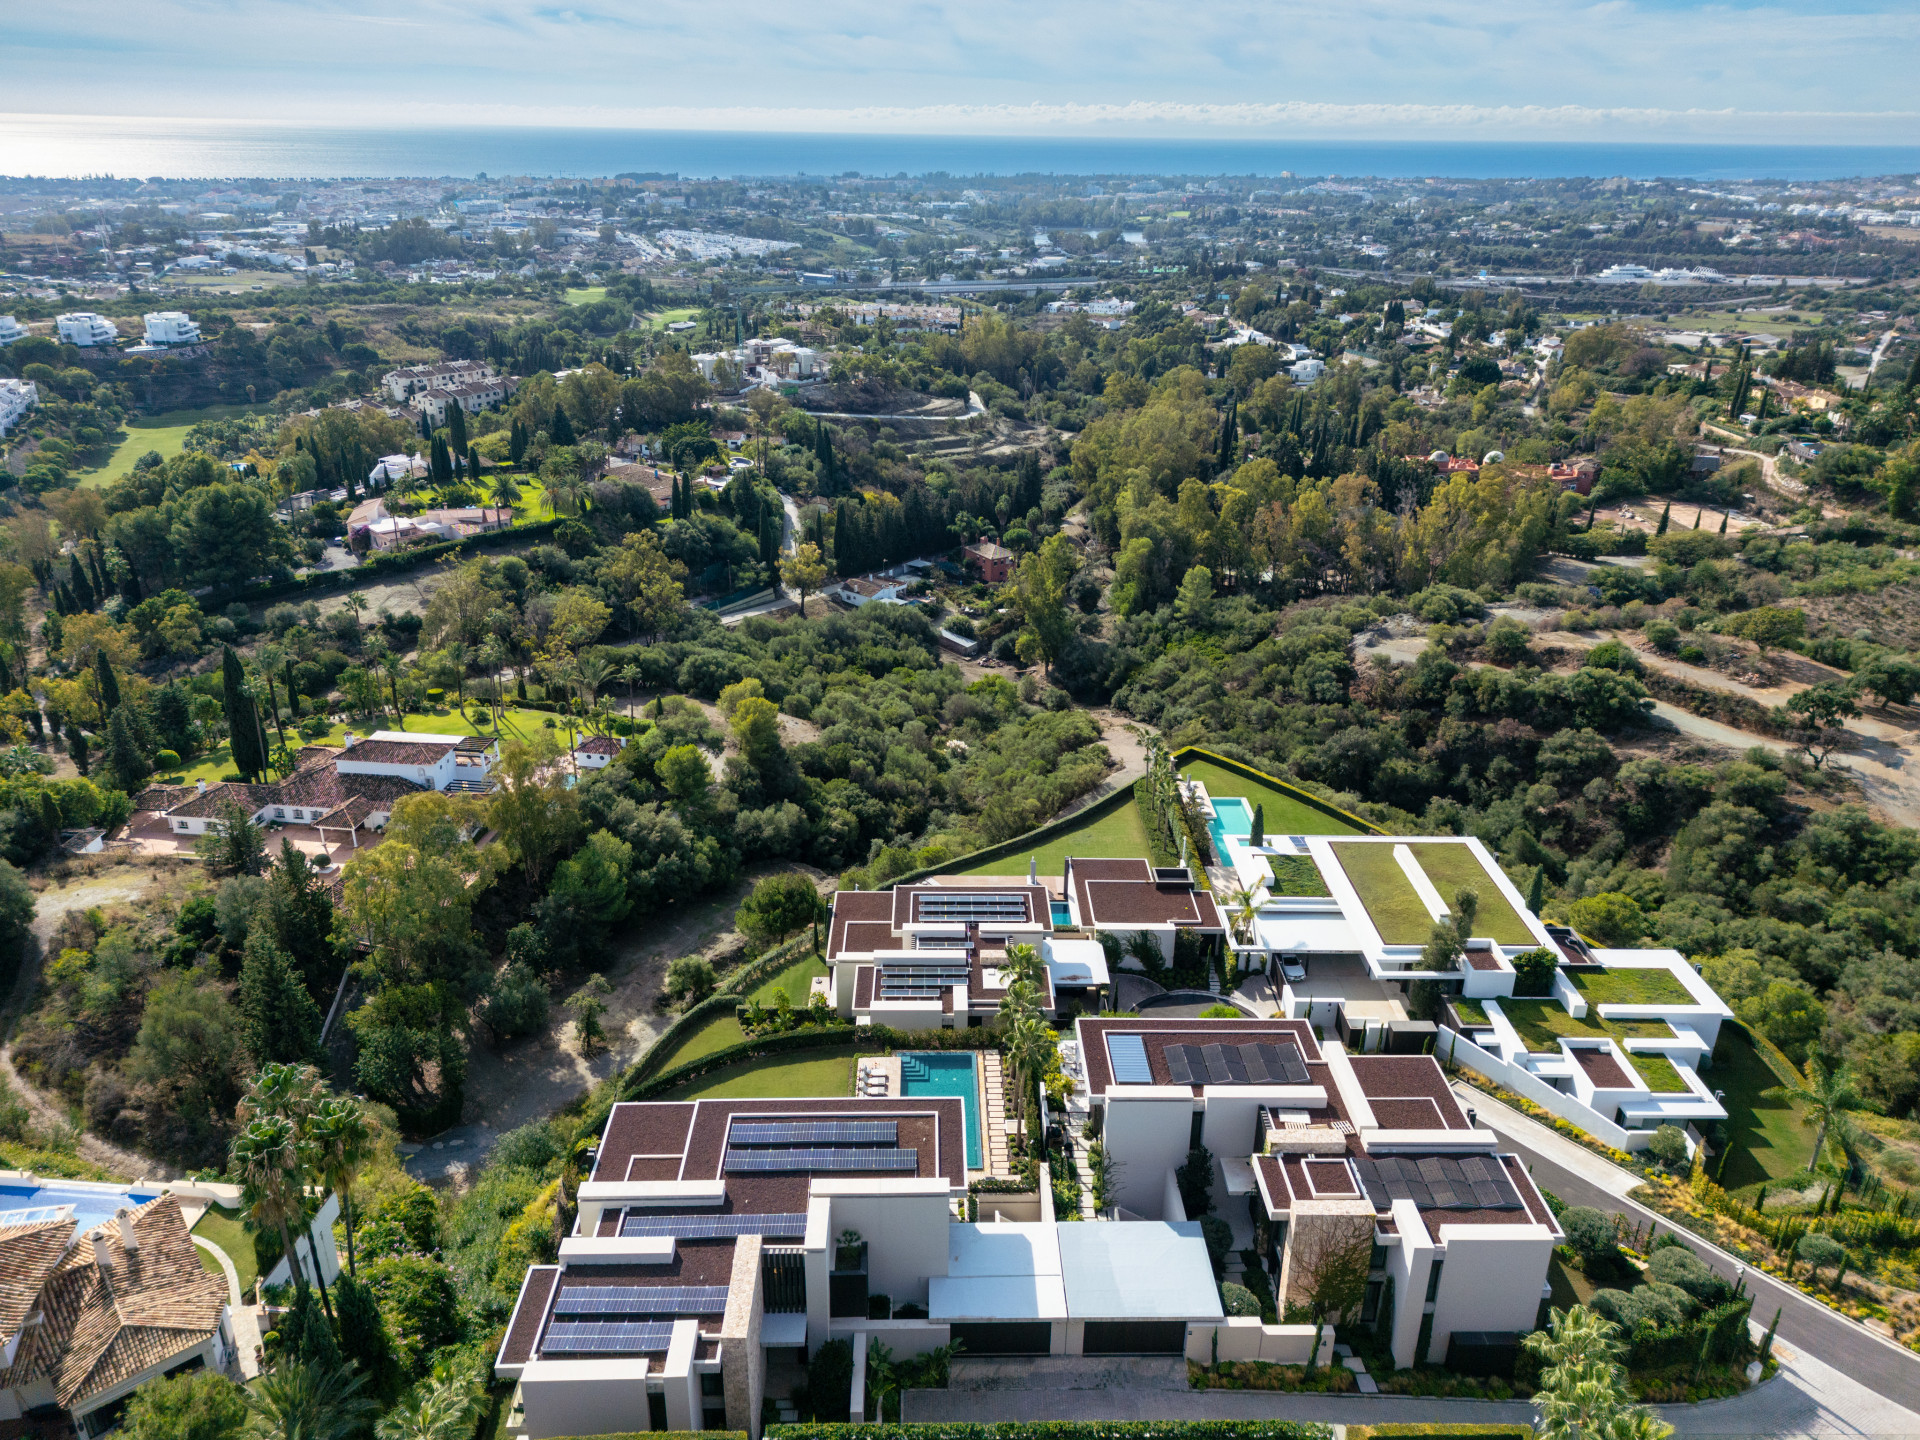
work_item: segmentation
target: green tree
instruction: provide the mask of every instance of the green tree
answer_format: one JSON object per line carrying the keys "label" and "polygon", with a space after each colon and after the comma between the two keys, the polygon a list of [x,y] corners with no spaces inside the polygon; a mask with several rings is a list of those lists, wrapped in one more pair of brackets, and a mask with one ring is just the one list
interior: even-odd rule
{"label": "green tree", "polygon": [[1606,948],[1630,947],[1639,941],[1646,932],[1647,922],[1641,907],[1631,896],[1617,892],[1608,892],[1575,900],[1568,915],[1575,929]]}
{"label": "green tree", "polygon": [[1056,533],[1043,542],[1039,550],[1024,557],[1013,581],[1013,600],[1050,673],[1064,656],[1074,630],[1068,606],[1069,587],[1079,565],[1073,545],[1064,534]]}
{"label": "green tree", "polygon": [[306,1136],[311,1145],[316,1168],[324,1182],[340,1197],[348,1248],[349,1275],[357,1274],[354,1244],[354,1193],[360,1171],[374,1154],[374,1135],[364,1107],[353,1097],[333,1096],[322,1101],[306,1123]]}
{"label": "green tree", "polygon": [[454,1354],[437,1358],[431,1377],[413,1388],[375,1427],[376,1440],[470,1440],[483,1408],[486,1381],[484,1369],[473,1357]]}
{"label": "green tree", "polygon": [[698,1003],[712,993],[717,984],[717,976],[711,963],[704,956],[681,956],[670,963],[666,972],[664,989],[670,1000],[684,997],[689,1007]]}
{"label": "green tree", "polygon": [[239,773],[250,782],[265,769],[265,747],[256,704],[248,687],[243,667],[231,645],[223,647],[222,662],[223,704],[228,725],[232,760]]}
{"label": "green tree", "polygon": [[735,925],[757,949],[765,949],[804,929],[824,917],[828,910],[811,878],[801,872],[785,872],[761,878],[736,913]]}
{"label": "green tree", "polygon": [[569,901],[576,915],[601,931],[625,917],[631,907],[628,891],[628,877],[632,866],[633,846],[605,830],[595,830],[583,847],[556,868],[550,894]]}
{"label": "green tree", "polygon": [[704,800],[712,777],[706,756],[696,745],[681,744],[668,748],[655,763],[655,770],[668,794],[685,805],[694,805]]}
{"label": "green tree", "polygon": [[1855,1128],[1848,1112],[1860,1107],[1861,1099],[1852,1074],[1843,1066],[1833,1064],[1817,1052],[1807,1061],[1805,1082],[1778,1086],[1763,1092],[1765,1098],[1782,1099],[1796,1103],[1802,1108],[1802,1122],[1815,1127],[1815,1136],[1807,1168],[1810,1172],[1819,1163],[1830,1135],[1851,1155]]}
{"label": "green tree", "polygon": [[780,562],[779,569],[783,584],[798,593],[800,612],[804,616],[807,595],[819,592],[829,572],[818,545],[808,542],[797,544],[794,554]]}
{"label": "green tree", "polygon": [[375,1405],[363,1392],[367,1378],[336,1366],[307,1363],[281,1363],[243,1392],[252,1416],[250,1432],[264,1440],[353,1440],[363,1432]]}
{"label": "green tree", "polygon": [[238,1007],[243,1018],[247,1050],[257,1062],[317,1062],[320,1058],[319,1034],[323,1017],[284,950],[262,928],[254,926],[247,937],[238,986]]}
{"label": "green tree", "polygon": [[97,696],[102,717],[111,715],[121,704],[120,687],[107,651],[104,647],[96,651],[95,659]]}
{"label": "green tree", "polygon": [[[378,1304],[369,1288],[351,1272],[337,1279],[335,1287],[335,1307],[339,1328],[339,1343],[343,1358],[353,1363],[360,1373],[366,1376],[372,1394],[390,1399],[399,1387],[399,1374],[391,1340]],[[349,1226],[348,1233],[351,1254],[352,1230]]]}
{"label": "green tree", "polygon": [[195,843],[195,849],[215,876],[259,876],[267,866],[264,832],[240,805],[228,800],[222,805],[220,817]]}
{"label": "green tree", "polygon": [[[141,748],[125,708],[112,710],[108,725],[108,742],[106,752],[107,769],[116,787],[130,794],[136,792],[141,784],[152,772],[152,767]],[[104,662],[104,650],[100,656]]]}
{"label": "green tree", "polygon": [[250,1120],[232,1142],[228,1170],[242,1185],[243,1202],[255,1224],[278,1229],[289,1265],[303,1290],[306,1283],[303,1266],[293,1244],[291,1226],[304,1223],[304,1154],[294,1122],[285,1116],[261,1114]]}
{"label": "green tree", "polygon": [[567,1008],[573,1013],[580,1047],[583,1054],[591,1054],[606,1045],[606,1035],[602,1022],[607,1009],[605,997],[611,993],[611,988],[604,975],[594,974],[566,1003]]}
{"label": "green tree", "polygon": [[1582,1305],[1551,1312],[1549,1329],[1528,1335],[1522,1343],[1542,1361],[1541,1379],[1533,1400],[1541,1416],[1535,1431],[1540,1440],[1664,1440],[1673,1430],[1635,1402],[1619,1359],[1625,1351],[1616,1326]]}
{"label": "green tree", "polygon": [[1845,743],[1847,734],[1845,721],[1861,713],[1851,684],[1827,680],[1795,693],[1787,700],[1784,710],[1792,735],[1817,770],[1831,754]]}

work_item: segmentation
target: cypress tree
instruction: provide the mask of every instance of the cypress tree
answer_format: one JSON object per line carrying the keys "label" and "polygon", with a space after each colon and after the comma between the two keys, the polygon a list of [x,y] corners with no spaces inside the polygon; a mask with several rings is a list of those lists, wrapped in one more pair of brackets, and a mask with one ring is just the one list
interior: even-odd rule
{"label": "cypress tree", "polygon": [[468,449],[468,442],[465,413],[464,409],[458,402],[449,404],[447,411],[447,423],[448,445],[453,455],[464,459]]}
{"label": "cypress tree", "polygon": [[527,436],[522,422],[516,414],[511,423],[509,449],[510,462],[517,466],[524,458],[527,446]]}
{"label": "cypress tree", "polygon": [[64,820],[57,803],[50,792],[41,790],[38,803],[38,817],[47,845],[54,845],[58,843]]}
{"label": "cypress tree", "polygon": [[1728,533],[1728,526],[1730,518],[1730,512],[1724,513],[1722,521],[1718,534],[1724,535]]}
{"label": "cypress tree", "polygon": [[109,658],[104,649],[96,651],[96,675],[98,686],[98,696],[103,716],[114,712],[121,704],[121,691]]}
{"label": "cypress tree", "polygon": [[849,515],[850,505],[842,504],[835,507],[835,524],[833,544],[833,557],[836,573],[845,578],[859,573],[851,564],[853,545],[850,532]]}
{"label": "cypress tree", "polygon": [[121,558],[124,568],[124,579],[121,585],[121,594],[128,608],[139,605],[145,597],[137,571],[122,551]]}
{"label": "cypress tree", "polygon": [[69,577],[69,590],[81,613],[90,612],[95,608],[97,600],[77,550],[70,560]]}
{"label": "cypress tree", "polygon": [[554,444],[560,446],[571,446],[577,443],[577,438],[569,416],[564,406],[556,403],[550,436]]}
{"label": "cypress tree", "polygon": [[130,793],[153,771],[143,752],[126,708],[114,710],[108,725],[108,739],[106,752],[107,768],[119,788]]}
{"label": "cypress tree", "polygon": [[4,651],[0,651],[0,693],[9,692],[15,688],[11,666]]}
{"label": "cypress tree", "polygon": [[430,441],[433,437],[433,432],[425,410],[423,409],[419,412],[418,427],[421,439]]}
{"label": "cypress tree", "polygon": [[1656,530],[1656,537],[1667,534],[1671,512],[1671,502],[1669,501],[1664,508]]}
{"label": "cypress tree", "polygon": [[1539,916],[1545,897],[1545,867],[1537,867],[1529,889],[1527,900],[1527,908],[1535,917]]}
{"label": "cypress tree", "polygon": [[256,1064],[316,1062],[320,1058],[319,1033],[323,1017],[288,956],[264,926],[255,925],[246,942],[237,995],[248,1052]]}
{"label": "cypress tree", "polygon": [[370,1390],[385,1403],[391,1400],[399,1390],[401,1380],[391,1341],[377,1303],[368,1286],[349,1273],[339,1277],[335,1283],[334,1296],[340,1348],[344,1358],[353,1362],[367,1376]]}
{"label": "cypress tree", "polygon": [[104,602],[111,588],[107,582],[101,565],[99,547],[95,544],[87,553],[87,566],[95,594]]}
{"label": "cypress tree", "polygon": [[260,730],[255,702],[248,691],[242,666],[231,646],[224,646],[222,659],[223,703],[229,727],[231,752],[236,770],[250,782],[263,769],[264,757],[261,753]]}
{"label": "cypress tree", "polygon": [[76,724],[69,719],[65,728],[65,735],[68,751],[81,777],[87,776],[89,769],[89,748],[87,740]]}
{"label": "cypress tree", "polygon": [[1697,510],[1696,517],[1692,527],[1695,531],[1699,529],[1703,515],[1703,510]]}

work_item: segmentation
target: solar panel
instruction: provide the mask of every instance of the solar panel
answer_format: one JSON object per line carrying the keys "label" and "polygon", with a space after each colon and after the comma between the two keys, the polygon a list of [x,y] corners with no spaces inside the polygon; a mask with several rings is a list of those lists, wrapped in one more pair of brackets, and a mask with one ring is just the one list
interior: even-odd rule
{"label": "solar panel", "polygon": [[735,1119],[729,1127],[729,1146],[838,1144],[843,1145],[896,1145],[898,1138],[898,1124],[894,1121],[743,1122]]}
{"label": "solar panel", "polygon": [[1485,1156],[1441,1157],[1355,1157],[1354,1163],[1370,1201],[1378,1209],[1387,1209],[1393,1200],[1409,1199],[1424,1208],[1514,1210],[1525,1208],[1503,1164]]}
{"label": "solar panel", "polygon": [[1021,894],[987,893],[957,889],[949,893],[918,892],[914,897],[915,923],[966,922],[985,922],[992,921],[1024,923],[1029,919],[1028,896]]}
{"label": "solar panel", "polygon": [[1106,1044],[1115,1084],[1152,1084],[1153,1080],[1142,1037],[1137,1034],[1110,1034],[1106,1035]]}
{"label": "solar panel", "polygon": [[969,979],[970,967],[964,954],[944,955],[931,964],[918,964],[900,961],[887,961],[880,968],[879,987],[882,998],[930,998]]}
{"label": "solar panel", "polygon": [[623,1219],[620,1232],[622,1237],[671,1237],[680,1239],[729,1238],[745,1235],[757,1235],[796,1239],[805,1238],[807,1217],[805,1213],[727,1214],[690,1214],[668,1215],[629,1209]]}
{"label": "solar panel", "polygon": [[725,1313],[729,1291],[727,1286],[607,1286],[572,1285],[562,1287],[552,1306],[554,1315],[631,1315],[654,1314],[698,1316]]}
{"label": "solar panel", "polygon": [[724,1168],[726,1173],[804,1172],[808,1173],[886,1171],[917,1172],[917,1150],[913,1148],[895,1149],[866,1148],[748,1149],[729,1149],[725,1153]]}
{"label": "solar panel", "polygon": [[1167,1046],[1165,1054],[1172,1083],[1211,1085],[1240,1084],[1306,1085],[1309,1081],[1307,1066],[1296,1045],[1290,1043],[1245,1045]]}
{"label": "solar panel", "polygon": [[637,1322],[597,1321],[593,1322],[555,1322],[550,1324],[542,1348],[543,1354],[622,1354],[664,1351],[670,1346],[674,1326],[672,1322]]}

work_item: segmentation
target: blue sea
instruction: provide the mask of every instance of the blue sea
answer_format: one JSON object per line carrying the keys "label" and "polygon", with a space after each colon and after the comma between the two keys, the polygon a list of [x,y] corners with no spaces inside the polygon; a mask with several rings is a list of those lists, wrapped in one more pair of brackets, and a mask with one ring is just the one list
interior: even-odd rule
{"label": "blue sea", "polygon": [[1462,178],[1660,177],[1722,182],[1770,179],[1804,181],[1920,172],[1920,146],[1776,145],[1179,138],[949,136],[540,128],[309,128],[166,119],[0,115],[0,172],[10,175],[223,178],[609,176],[625,172],[664,172],[686,178],[946,174],[956,178],[1029,174],[1094,178],[1149,175],[1374,179],[1425,177]]}

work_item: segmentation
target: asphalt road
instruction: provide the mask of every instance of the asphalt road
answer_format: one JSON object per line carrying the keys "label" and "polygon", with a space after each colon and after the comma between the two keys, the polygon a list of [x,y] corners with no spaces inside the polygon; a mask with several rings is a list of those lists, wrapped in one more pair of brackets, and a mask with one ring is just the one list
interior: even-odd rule
{"label": "asphalt road", "polygon": [[[1803,1349],[1878,1394],[1910,1409],[1920,1409],[1920,1356],[1881,1337],[1754,1268],[1744,1270],[1746,1289],[1757,1297],[1751,1318],[1764,1327],[1780,1308],[1779,1338]],[[1503,1130],[1503,1138],[1526,1159],[1537,1182],[1566,1202],[1657,1221],[1657,1231],[1677,1234],[1714,1270],[1731,1281],[1740,1262],[1706,1244],[1694,1233],[1668,1225],[1653,1211],[1612,1194],[1568,1170]]]}

